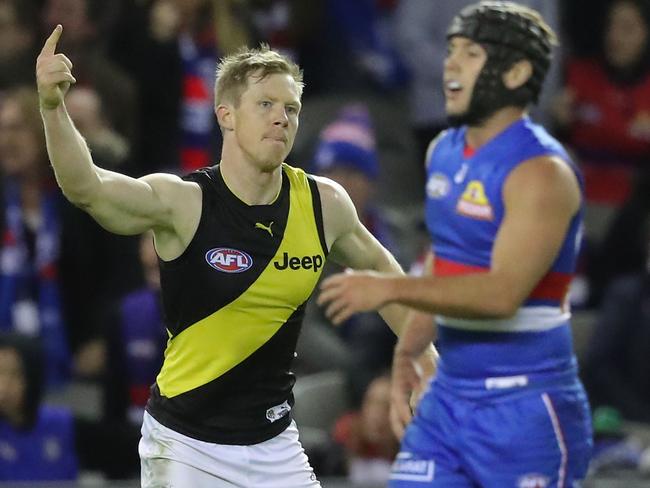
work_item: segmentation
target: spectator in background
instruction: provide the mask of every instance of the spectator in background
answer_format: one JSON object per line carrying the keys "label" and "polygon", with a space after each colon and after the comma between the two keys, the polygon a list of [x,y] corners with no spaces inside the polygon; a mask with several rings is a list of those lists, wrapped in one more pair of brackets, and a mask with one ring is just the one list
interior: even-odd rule
{"label": "spectator in background", "polygon": [[41,406],[41,399],[43,392],[43,369],[45,365],[37,342],[32,339],[16,334],[0,333],[0,481],[59,481],[76,479],[78,470],[73,419],[71,412],[67,409]]}
{"label": "spectator in background", "polygon": [[133,276],[136,260],[133,242],[124,237],[112,235],[100,228],[83,212],[67,202],[56,185],[47,157],[36,91],[31,87],[21,87],[7,93],[0,106],[0,196],[2,203],[0,211],[0,231],[3,238],[0,244],[0,329],[9,329],[42,338],[46,357],[48,385],[62,385],[72,371],[82,376],[95,377],[103,367],[104,347],[97,312],[114,296],[119,296],[135,286],[137,278]]}
{"label": "spectator in background", "polygon": [[361,408],[357,411],[348,413],[339,419],[334,427],[333,438],[339,448],[343,449],[345,468],[348,479],[354,484],[373,483],[386,483],[389,478],[392,462],[399,449],[399,444],[390,426],[389,412],[390,408],[390,375],[383,374],[373,379],[369,384],[364,394]]}
{"label": "spectator in background", "polygon": [[141,143],[138,154],[134,159],[138,161],[137,175],[165,170],[176,173],[208,166],[218,159],[221,141],[213,109],[213,88],[218,51],[212,0],[155,0],[143,5],[130,5],[121,12],[121,19],[111,47],[114,58],[133,75],[138,91],[139,112],[147,115],[140,120]]}
{"label": "spectator in background", "polygon": [[648,245],[645,222],[650,214],[650,169],[645,169],[640,173],[629,198],[615,214],[602,239],[594,250],[589,263],[590,304],[594,306],[600,305],[605,291],[616,279],[626,275],[643,273],[646,268],[648,252]]}
{"label": "spectator in background", "polygon": [[[650,364],[648,358],[650,348],[650,210],[646,185],[642,205],[629,205],[619,220],[619,232],[628,239],[625,249],[632,254],[637,242],[643,241],[643,252],[646,262],[644,267],[613,279],[604,296],[601,309],[589,345],[583,370],[584,381],[592,403],[596,406],[611,406],[617,408],[626,419],[650,423]],[[621,223],[633,224],[625,230]]]}
{"label": "spectator in background", "polygon": [[351,104],[342,108],[337,118],[323,129],[315,153],[313,167],[314,173],[333,179],[348,191],[362,222],[374,236],[386,247],[394,253],[395,249],[386,220],[374,202],[375,185],[380,171],[373,125],[368,108],[362,104]]}
{"label": "spectator in background", "polygon": [[635,169],[645,165],[650,149],[650,4],[647,0],[616,0],[610,4],[605,19],[599,54],[593,57],[568,59],[566,67],[566,85],[554,104],[554,112],[556,123],[568,145],[575,151],[582,164],[586,182],[587,201],[616,206],[620,205],[628,196],[632,176]]}
{"label": "spectator in background", "polygon": [[36,42],[38,35],[36,27],[38,23],[37,10],[34,4],[29,0],[0,0],[0,47],[0,90],[35,82],[33,65],[31,61],[38,52]]}
{"label": "spectator in background", "polygon": [[[327,177],[340,184],[350,196],[362,223],[383,245],[396,255],[390,229],[381,211],[374,203],[374,196],[379,167],[374,130],[367,107],[362,104],[351,104],[342,108],[336,119],[323,128],[315,152],[312,168],[313,173]],[[309,313],[304,332],[299,340],[298,355],[307,361],[318,362],[320,357],[325,357],[321,364],[326,368],[342,368],[347,370],[351,388],[351,400],[354,405],[358,405],[369,382],[380,372],[389,368],[396,337],[383,323],[377,314],[369,313],[356,315],[337,329],[311,303],[309,307]],[[339,268],[334,265],[326,265],[324,276]]]}
{"label": "spectator in background", "polygon": [[113,169],[118,169],[127,173],[133,173],[129,167],[130,146],[126,138],[115,131],[103,114],[104,110],[100,97],[95,90],[89,87],[79,87],[70,96],[68,102],[68,111],[76,126],[84,137],[92,150],[95,158],[105,167]]}
{"label": "spectator in background", "polygon": [[34,89],[24,87],[8,93],[0,106],[0,158],[2,206],[0,210],[0,227],[2,231],[2,241],[0,245],[0,330],[13,330],[26,335],[41,337],[44,346],[47,370],[47,384],[60,385],[69,377],[70,359],[59,269],[61,254],[61,192],[57,187],[48,163],[38,105],[38,98]]}
{"label": "spectator in background", "polygon": [[44,386],[43,369],[45,365],[38,342],[33,339],[17,334],[0,333],[0,481],[71,481],[77,478],[79,469],[99,470],[109,478],[114,479],[133,477],[139,468],[137,449],[139,434],[138,429],[126,424],[104,423],[78,418],[67,408],[50,406],[41,404]]}
{"label": "spectator in background", "polygon": [[140,262],[145,281],[144,285],[121,298],[118,305],[111,307],[111,311],[106,329],[109,337],[109,363],[105,377],[106,385],[104,398],[105,408],[105,416],[110,419],[119,421],[127,419],[135,425],[140,425],[151,387],[163,362],[163,355],[168,337],[162,320],[160,304],[160,274],[151,231],[140,236]]}
{"label": "spectator in background", "polygon": [[136,88],[130,76],[104,54],[104,45],[109,23],[106,17],[111,16],[117,2],[101,2],[97,0],[45,0],[43,8],[43,17],[44,31],[50,33],[57,24],[65,25],[66,35],[62,45],[75,67],[77,85],[90,87],[97,92],[105,109],[110,125],[132,145],[137,141],[138,116],[136,102]]}

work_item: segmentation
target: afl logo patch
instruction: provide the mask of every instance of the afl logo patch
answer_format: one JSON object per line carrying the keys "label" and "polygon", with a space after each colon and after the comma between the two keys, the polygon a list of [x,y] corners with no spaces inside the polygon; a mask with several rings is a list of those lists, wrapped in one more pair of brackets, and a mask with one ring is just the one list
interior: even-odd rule
{"label": "afl logo patch", "polygon": [[450,187],[450,182],[446,175],[442,173],[437,172],[432,174],[428,180],[426,187],[426,191],[428,196],[433,199],[441,199],[449,193]]}
{"label": "afl logo patch", "polygon": [[250,255],[240,250],[229,248],[216,248],[208,251],[205,256],[207,263],[212,267],[219,271],[227,273],[241,273],[251,268],[253,261]]}

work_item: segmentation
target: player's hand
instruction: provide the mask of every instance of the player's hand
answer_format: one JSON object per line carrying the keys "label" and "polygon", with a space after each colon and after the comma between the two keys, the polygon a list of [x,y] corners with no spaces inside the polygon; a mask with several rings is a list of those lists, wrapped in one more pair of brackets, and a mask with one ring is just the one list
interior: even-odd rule
{"label": "player's hand", "polygon": [[49,110],[57,108],[62,102],[71,84],[75,83],[76,81],[72,74],[72,63],[63,53],[55,53],[57,44],[64,28],[58,24],[52,33],[45,42],[36,62],[36,77],[41,109]]}
{"label": "player's hand", "polygon": [[368,271],[362,272],[347,271],[327,278],[320,286],[321,290],[317,303],[322,306],[328,304],[325,312],[327,316],[335,325],[339,325],[355,313],[379,309],[388,302],[390,293],[388,279],[391,277]]}
{"label": "player's hand", "polygon": [[410,422],[412,418],[412,403],[414,394],[419,397],[419,393],[423,379],[422,369],[418,363],[417,359],[396,349],[393,361],[391,387],[391,397],[390,420],[393,431],[399,440],[403,437],[406,427]]}

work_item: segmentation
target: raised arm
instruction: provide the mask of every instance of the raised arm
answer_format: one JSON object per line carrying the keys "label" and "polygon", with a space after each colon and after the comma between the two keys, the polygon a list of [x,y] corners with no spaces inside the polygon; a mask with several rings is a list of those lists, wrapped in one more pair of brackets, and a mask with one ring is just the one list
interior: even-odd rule
{"label": "raised arm", "polygon": [[109,231],[120,234],[137,234],[153,228],[156,233],[158,249],[169,257],[173,257],[185,248],[191,237],[200,215],[201,191],[197,184],[185,182],[174,175],[156,174],[137,179],[99,168],[94,164],[86,142],[75,127],[65,107],[64,98],[71,84],[76,83],[72,73],[72,63],[63,53],[56,53],[56,47],[63,30],[59,24],[46,41],[37,59],[36,72],[41,110],[45,131],[48,153],[58,183],[66,197],[74,204],[84,209]]}

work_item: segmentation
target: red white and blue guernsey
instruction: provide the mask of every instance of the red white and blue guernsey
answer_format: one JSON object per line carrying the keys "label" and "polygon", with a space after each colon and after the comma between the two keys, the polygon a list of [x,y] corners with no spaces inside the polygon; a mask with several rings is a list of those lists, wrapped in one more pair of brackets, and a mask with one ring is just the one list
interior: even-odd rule
{"label": "red white and blue guernsey", "polygon": [[[426,218],[435,257],[434,275],[446,276],[489,271],[494,241],[504,216],[502,189],[507,176],[519,165],[529,159],[544,155],[556,156],[570,164],[570,159],[560,144],[541,127],[524,118],[507,128],[472,155],[465,147],[465,129],[450,130],[439,140],[430,157],[428,171]],[[568,289],[575,265],[581,231],[582,211],[573,218],[555,262],[513,318],[491,320],[459,319],[439,316],[439,348],[445,352],[441,367],[444,372],[456,377],[484,377],[565,371],[574,364],[569,323],[570,313],[567,301]],[[485,340],[485,332],[497,333],[496,340]]]}
{"label": "red white and blue guernsey", "polygon": [[[569,321],[570,317],[567,296],[581,237],[582,213],[581,209],[571,222],[557,257],[551,267],[513,317],[505,319],[466,319],[438,316],[438,347],[441,357],[436,378],[420,403],[412,424],[408,428],[391,475],[391,487],[454,486],[535,487],[568,486],[585,476],[591,449],[590,413],[585,394],[578,378]],[[428,160],[426,217],[434,254],[434,275],[441,276],[486,272],[490,269],[493,245],[504,215],[503,186],[510,173],[523,162],[539,156],[556,156],[571,166],[582,188],[582,178],[563,147],[540,126],[525,117],[515,122],[478,150],[469,152],[466,145],[466,127],[447,130],[437,141]]]}

